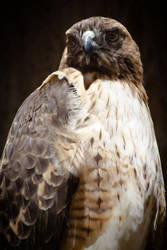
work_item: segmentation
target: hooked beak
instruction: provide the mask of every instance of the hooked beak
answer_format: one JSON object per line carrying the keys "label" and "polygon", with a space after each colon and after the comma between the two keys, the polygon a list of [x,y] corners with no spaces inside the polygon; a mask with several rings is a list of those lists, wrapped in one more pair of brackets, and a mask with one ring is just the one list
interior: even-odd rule
{"label": "hooked beak", "polygon": [[97,44],[94,39],[95,37],[95,33],[92,31],[85,31],[83,34],[82,38],[83,44],[83,48],[86,54],[90,54],[93,53],[93,52],[96,48],[97,50],[99,46]]}

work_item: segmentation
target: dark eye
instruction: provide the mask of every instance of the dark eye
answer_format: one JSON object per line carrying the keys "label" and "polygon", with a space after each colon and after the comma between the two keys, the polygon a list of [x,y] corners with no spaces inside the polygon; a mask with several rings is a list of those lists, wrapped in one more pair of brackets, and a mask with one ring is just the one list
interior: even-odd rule
{"label": "dark eye", "polygon": [[105,38],[106,42],[110,44],[118,41],[120,36],[120,33],[118,28],[117,27],[113,27],[111,30],[107,30],[105,36]]}
{"label": "dark eye", "polygon": [[73,35],[67,35],[67,40],[66,41],[67,47],[71,50],[75,50],[78,44],[77,38]]}

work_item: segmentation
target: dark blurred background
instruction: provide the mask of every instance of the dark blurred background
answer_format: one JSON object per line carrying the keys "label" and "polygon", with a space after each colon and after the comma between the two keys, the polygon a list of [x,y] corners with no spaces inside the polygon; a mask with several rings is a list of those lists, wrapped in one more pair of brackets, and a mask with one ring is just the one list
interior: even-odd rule
{"label": "dark blurred background", "polygon": [[98,15],[115,18],[124,24],[128,29],[140,48],[144,69],[145,87],[149,97],[149,102],[159,146],[165,178],[167,181],[167,145],[166,141],[167,135],[167,80],[167,65],[166,61],[167,51],[167,35],[166,12],[167,9],[165,1],[142,1],[131,0],[127,1],[115,0],[83,0],[85,1],[73,0],[45,1],[6,1],[1,9],[0,16],[0,32],[1,36],[0,43],[0,139],[0,153],[1,155],[9,128],[18,108],[23,101],[44,79],[48,74],[57,69],[64,46],[64,32],[68,28],[75,22],[87,17]]}

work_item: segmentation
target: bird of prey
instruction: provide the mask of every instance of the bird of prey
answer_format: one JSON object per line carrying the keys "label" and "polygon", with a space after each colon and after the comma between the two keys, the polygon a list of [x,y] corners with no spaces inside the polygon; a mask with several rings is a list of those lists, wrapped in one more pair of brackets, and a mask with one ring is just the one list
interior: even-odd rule
{"label": "bird of prey", "polygon": [[148,99],[143,84],[143,69],[138,47],[125,27],[117,21],[109,18],[99,17],[92,17],[74,24],[66,33],[66,46],[58,70],[50,75],[23,103],[17,113],[11,126],[3,153],[0,169],[0,250],[144,250],[151,238],[155,238],[156,233],[162,226],[165,219],[166,204],[163,178],[159,154],[152,121],[148,105]]}

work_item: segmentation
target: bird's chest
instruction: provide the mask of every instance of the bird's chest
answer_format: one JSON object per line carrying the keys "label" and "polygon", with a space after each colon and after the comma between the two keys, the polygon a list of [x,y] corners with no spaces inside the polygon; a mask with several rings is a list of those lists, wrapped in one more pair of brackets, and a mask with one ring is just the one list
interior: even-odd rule
{"label": "bird's chest", "polygon": [[[123,106],[116,93],[108,92],[106,87],[105,93],[98,92],[98,98],[90,100],[87,104],[87,108],[88,114],[77,131],[78,135],[81,139],[81,142],[77,149],[76,157],[73,161],[73,166],[80,176],[80,183],[77,191],[74,195],[70,210],[69,229],[65,249],[73,249],[77,250],[81,249],[94,250],[123,250],[125,245],[129,250],[140,249],[128,244],[129,235],[133,235],[132,231],[136,231],[137,224],[141,223],[141,219],[143,215],[142,199],[137,188],[137,182],[135,179],[135,170],[127,165],[128,155],[132,153],[132,147],[126,149],[126,136],[122,127],[127,123],[128,117],[128,110],[127,105]],[[136,232],[132,239],[136,245]]]}
{"label": "bird's chest", "polygon": [[[134,174],[134,170],[127,170],[124,164],[121,169],[121,163],[117,158],[117,161],[114,153],[101,146],[101,147],[94,149],[89,148],[86,154],[84,163],[81,167],[82,169],[80,173],[80,182],[77,191],[74,195],[70,208],[70,213],[68,225],[69,230],[68,232],[67,241],[64,249],[82,250],[123,250],[127,249],[131,250],[144,249],[142,248],[136,248],[137,242],[136,232],[131,239],[132,232],[136,231],[137,226],[141,221],[143,214],[143,207],[140,206],[141,198],[137,190],[137,182],[133,182]],[[129,240],[133,242],[136,246],[132,244],[128,245]],[[126,243],[128,248],[124,248]],[[132,198],[134,202],[130,202]],[[132,183],[130,180],[132,177]]]}

